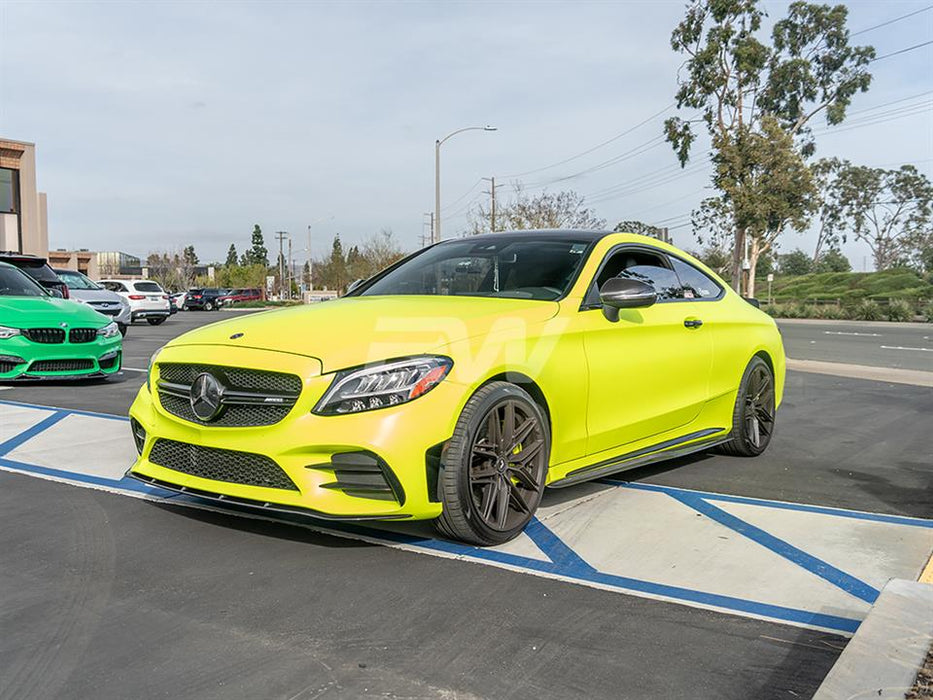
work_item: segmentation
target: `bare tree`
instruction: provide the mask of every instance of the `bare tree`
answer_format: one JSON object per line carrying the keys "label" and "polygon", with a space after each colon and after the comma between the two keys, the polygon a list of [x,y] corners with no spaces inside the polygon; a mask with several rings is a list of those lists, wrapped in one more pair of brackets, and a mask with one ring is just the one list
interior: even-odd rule
{"label": "bare tree", "polygon": [[[545,191],[535,196],[529,196],[520,183],[513,184],[513,195],[507,203],[498,205],[496,216],[498,230],[556,229],[604,229],[607,221],[596,216],[592,210],[584,206],[584,197],[572,191],[549,192]],[[491,218],[489,209],[483,204],[479,204],[468,213],[468,233],[474,235],[489,232]]]}

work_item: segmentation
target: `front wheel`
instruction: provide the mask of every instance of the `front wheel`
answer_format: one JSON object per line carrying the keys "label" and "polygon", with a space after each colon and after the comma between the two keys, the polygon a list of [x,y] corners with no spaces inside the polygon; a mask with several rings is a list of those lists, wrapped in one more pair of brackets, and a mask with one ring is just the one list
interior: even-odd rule
{"label": "front wheel", "polygon": [[118,323],[118,328],[121,335],[125,337],[127,332],[127,325],[122,323],[120,323],[119,325]]}
{"label": "front wheel", "polygon": [[204,308],[205,310],[209,312],[213,310],[214,310],[214,304],[209,301],[205,303]]}
{"label": "front wheel", "polygon": [[435,522],[438,529],[447,536],[480,546],[500,544],[513,539],[524,529],[536,511],[543,493],[549,458],[550,442],[549,426],[542,411],[527,392],[515,385],[505,382],[493,382],[479,389],[466,404],[443,456],[438,484],[444,512]]}
{"label": "front wheel", "polygon": [[155,326],[160,325],[167,319],[164,317],[151,317],[147,319],[147,320],[150,325]]}
{"label": "front wheel", "polygon": [[724,453],[737,456],[758,456],[768,447],[773,434],[776,414],[775,401],[775,385],[773,373],[768,364],[759,356],[755,356],[748,365],[741,381],[733,413],[732,438],[720,448]]}

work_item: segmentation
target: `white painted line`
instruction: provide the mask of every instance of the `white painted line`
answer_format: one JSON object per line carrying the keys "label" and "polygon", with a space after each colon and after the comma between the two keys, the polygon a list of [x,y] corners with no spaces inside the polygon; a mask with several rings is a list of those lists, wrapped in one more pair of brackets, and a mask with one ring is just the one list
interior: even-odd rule
{"label": "white painted line", "polygon": [[899,350],[912,351],[916,351],[933,352],[933,348],[906,347],[904,346],[887,346],[881,345],[881,349]]}
{"label": "white painted line", "polygon": [[148,370],[144,369],[135,368],[127,367],[123,366],[125,367],[120,368],[124,371],[128,371],[142,373],[147,373]]}
{"label": "white painted line", "polygon": [[879,337],[883,337],[883,334],[873,333],[847,332],[835,331],[824,331],[824,334],[828,335],[851,336],[860,336]]}

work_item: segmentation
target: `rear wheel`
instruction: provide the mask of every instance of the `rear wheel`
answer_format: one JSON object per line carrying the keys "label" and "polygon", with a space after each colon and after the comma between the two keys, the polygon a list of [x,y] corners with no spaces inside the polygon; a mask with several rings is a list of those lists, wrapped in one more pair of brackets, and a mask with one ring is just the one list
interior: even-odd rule
{"label": "rear wheel", "polygon": [[210,311],[214,310],[214,306],[213,302],[209,301],[208,301],[204,304],[204,308],[206,311]]}
{"label": "rear wheel", "polygon": [[152,317],[147,318],[148,324],[155,326],[160,325],[167,319],[164,317]]}
{"label": "rear wheel", "polygon": [[775,403],[775,386],[773,373],[768,364],[760,357],[756,356],[751,361],[746,369],[741,382],[733,414],[732,439],[719,448],[727,454],[739,456],[756,456],[764,452],[769,444],[773,434],[776,414]]}
{"label": "rear wheel", "polygon": [[493,545],[506,542],[517,536],[531,519],[541,500],[548,466],[550,439],[548,424],[541,410],[524,389],[506,382],[493,382],[483,387],[467,402],[443,457],[439,484],[444,511],[435,524],[444,535],[476,545]]}

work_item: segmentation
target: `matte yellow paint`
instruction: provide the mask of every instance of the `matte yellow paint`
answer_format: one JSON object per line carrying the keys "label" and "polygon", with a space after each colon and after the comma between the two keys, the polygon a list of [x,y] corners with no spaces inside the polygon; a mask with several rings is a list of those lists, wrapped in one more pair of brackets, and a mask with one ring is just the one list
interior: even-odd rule
{"label": "matte yellow paint", "polygon": [[[612,234],[598,241],[568,295],[558,302],[478,297],[412,296],[359,297],[230,319],[180,336],[162,349],[151,372],[156,380],[161,362],[213,364],[291,372],[303,378],[303,389],[297,404],[283,421],[271,426],[239,428],[201,426],[168,415],[144,385],[129,412],[148,431],[144,452],[130,471],[179,485],[261,501],[309,508],[336,516],[372,515],[435,518],[442,507],[429,498],[425,451],[450,439],[461,410],[474,391],[493,378],[536,383],[551,423],[552,444],[548,482],[556,481],[577,468],[693,432],[715,428],[729,431],[738,386],[747,363],[757,353],[764,354],[774,367],[777,403],[781,403],[786,361],[775,322],[728,289],[719,301],[677,301],[621,312],[618,322],[607,321],[601,309],[580,310],[582,299],[607,251],[622,243],[649,245],[678,255],[715,277],[714,273],[680,251],[656,240],[630,234]],[[310,411],[329,386],[335,371],[375,361],[429,353],[447,355],[455,361],[447,378],[424,396],[402,405],[356,414],[317,416]],[[146,457],[155,437],[268,455],[288,473],[301,491],[285,491],[202,479],[151,464]],[[372,450],[388,463],[405,489],[405,505],[349,495],[320,486],[334,478],[327,469],[314,468],[338,451]],[[684,328],[685,318],[703,320],[700,328]]]}

